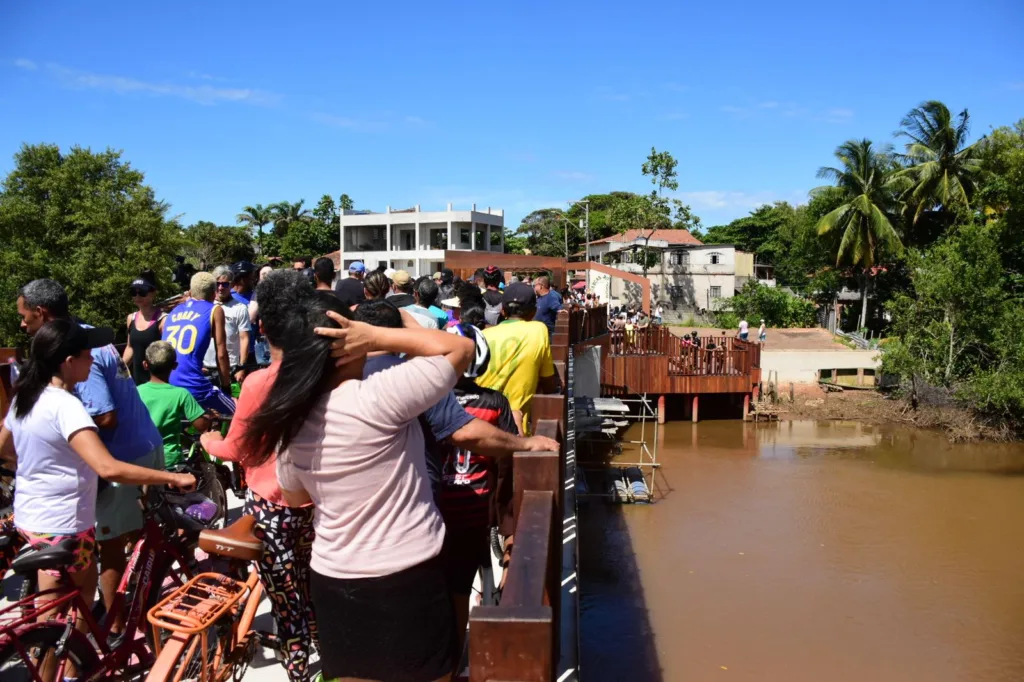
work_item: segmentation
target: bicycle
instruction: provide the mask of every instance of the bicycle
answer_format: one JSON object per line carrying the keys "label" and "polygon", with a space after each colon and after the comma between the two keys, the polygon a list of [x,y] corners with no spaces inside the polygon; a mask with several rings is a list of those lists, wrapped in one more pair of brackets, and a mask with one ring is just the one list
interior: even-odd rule
{"label": "bicycle", "polygon": [[[200,434],[196,433],[187,420],[183,420],[183,439],[182,443],[183,451],[187,452],[184,461],[196,466],[207,465],[214,468],[221,489],[219,494],[223,495],[225,491],[230,490],[240,499],[244,499],[246,487],[243,470],[238,464],[232,464],[231,468],[220,460],[210,456],[203,447],[200,441]],[[232,418],[231,416],[216,415],[211,417],[211,430],[218,429],[225,437]],[[208,495],[214,499],[219,499],[214,495]]]}
{"label": "bicycle", "polygon": [[[172,589],[184,584],[192,577],[191,547],[204,522],[189,515],[189,506],[197,502],[210,502],[203,495],[179,494],[151,488],[149,492],[150,501],[144,504],[145,522],[116,595],[112,611],[117,613],[127,605],[124,635],[118,639],[110,637],[110,618],[97,618],[92,609],[93,595],[86,595],[74,585],[66,570],[74,561],[72,540],[22,555],[11,566],[12,571],[32,579],[38,570],[59,570],[62,576],[58,587],[22,598],[0,610],[0,678],[6,682],[53,682],[43,676],[43,667],[55,669],[54,681],[63,679],[70,663],[76,671],[79,682],[93,682],[102,678],[127,679],[149,669],[156,658],[151,652],[157,643],[149,639],[143,616],[165,593],[165,583],[170,581]],[[147,633],[142,642],[135,635],[139,630]],[[40,603],[39,597],[50,598]],[[78,629],[84,623],[85,631]]]}
{"label": "bicycle", "polygon": [[[267,635],[252,628],[263,590],[255,564],[263,554],[263,543],[252,533],[256,518],[246,515],[223,530],[203,530],[199,537],[199,549],[231,560],[230,574],[201,573],[149,610],[147,618],[153,629],[153,640],[157,643],[156,660],[147,678],[147,682],[180,682],[185,679],[203,682],[225,682],[229,679],[240,680]],[[245,579],[241,579],[246,564],[250,570]]]}

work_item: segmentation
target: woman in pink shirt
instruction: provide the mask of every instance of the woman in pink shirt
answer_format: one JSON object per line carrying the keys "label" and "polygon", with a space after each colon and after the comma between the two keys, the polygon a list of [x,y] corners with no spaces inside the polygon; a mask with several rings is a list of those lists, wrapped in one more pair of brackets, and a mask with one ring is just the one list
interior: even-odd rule
{"label": "woman in pink shirt", "polygon": [[[311,592],[318,621],[324,679],[431,681],[449,678],[454,664],[454,619],[439,555],[445,528],[432,496],[426,468],[423,435],[416,417],[448,393],[474,357],[474,343],[466,338],[421,328],[385,329],[348,320],[349,312],[334,296],[317,296],[287,312],[288,338],[282,341],[282,361],[271,391],[247,424],[242,446],[256,464],[268,462],[276,449],[278,479],[285,501],[294,506],[312,501],[315,509],[311,570]],[[411,360],[362,380],[362,366],[367,351],[403,353]],[[331,358],[332,342],[344,345],[347,355],[336,362]]]}
{"label": "woman in pink shirt", "polygon": [[278,639],[276,650],[291,682],[305,682],[309,680],[308,662],[311,644],[318,647],[316,623],[309,591],[309,565],[314,534],[312,506],[308,503],[291,505],[282,493],[277,477],[274,453],[258,462],[247,455],[244,440],[250,419],[265,400],[277,376],[280,365],[281,347],[288,335],[287,324],[302,303],[313,299],[313,288],[300,271],[282,270],[270,273],[262,279],[255,292],[260,304],[260,330],[270,345],[271,365],[248,376],[238,401],[233,421],[226,438],[214,430],[201,435],[202,446],[213,456],[242,465],[248,487],[243,513],[256,517],[254,532],[264,545],[264,552],[259,564],[261,582],[269,596]]}

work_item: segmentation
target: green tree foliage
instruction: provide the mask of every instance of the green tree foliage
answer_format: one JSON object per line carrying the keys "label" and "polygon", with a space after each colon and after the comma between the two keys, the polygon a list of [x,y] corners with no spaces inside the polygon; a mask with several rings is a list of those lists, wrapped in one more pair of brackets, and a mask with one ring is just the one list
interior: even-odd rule
{"label": "green tree foliage", "polygon": [[1001,258],[1008,277],[1008,285],[1016,296],[1024,295],[1024,118],[1010,127],[997,128],[979,144],[980,163],[982,170],[982,179],[979,185],[976,204],[983,220],[993,226],[998,235]]}
{"label": "green tree foliage", "polygon": [[[523,253],[528,251],[531,255],[564,257],[576,251],[581,240],[577,230],[566,221],[564,213],[558,208],[548,208],[535,211],[524,217],[518,229],[512,237],[513,240],[520,236],[524,241],[521,246],[514,241],[510,244],[506,238],[506,249],[520,247]],[[568,236],[568,253],[566,249],[566,240]]]}
{"label": "green tree foliage", "polygon": [[310,221],[313,217],[309,209],[304,208],[304,199],[301,199],[297,202],[293,203],[286,201],[278,202],[270,206],[275,235],[282,239],[286,237],[288,231],[293,225]]}
{"label": "green tree foliage", "polygon": [[[969,224],[957,228],[927,252],[912,251],[909,256],[912,290],[896,294],[886,308],[892,317],[891,332],[895,338],[886,343],[882,371],[905,377],[916,391],[918,380],[956,390],[960,395],[983,399],[975,405],[987,410],[997,405],[1006,408],[1011,396],[1016,396],[1016,409],[1024,408],[1024,376],[1007,374],[1022,370],[1019,342],[1021,303],[1007,298],[998,248],[998,233],[992,226]],[[1001,373],[1003,381],[1017,384],[1013,391],[994,393],[991,383]]]}
{"label": "green tree foliage", "polygon": [[289,259],[293,259],[301,257],[310,257],[315,258],[339,250],[340,246],[340,233],[338,228],[329,226],[318,220],[295,222],[288,231],[281,244],[281,255]]}
{"label": "green tree foliage", "polygon": [[19,323],[13,291],[31,280],[47,276],[64,284],[74,313],[90,323],[124,330],[124,317],[132,306],[128,293],[129,284],[144,267],[154,269],[160,282],[169,285],[171,265],[181,241],[180,228],[166,217],[168,206],[157,199],[141,173],[122,159],[119,151],[94,152],[87,148],[73,147],[64,155],[55,144],[24,145],[14,157],[14,168],[0,186],[0,291],[7,292],[0,299],[0,345],[11,345],[19,341]]}
{"label": "green tree foliage", "polygon": [[980,168],[976,146],[967,144],[969,129],[969,114],[965,108],[954,118],[948,108],[940,101],[928,101],[913,109],[903,119],[897,137],[906,138],[905,153],[898,158],[908,167],[895,172],[894,179],[903,182],[904,190],[901,195],[912,226],[917,226],[924,212],[932,211],[944,214],[935,222],[947,227],[956,215],[968,216]]}
{"label": "green tree foliage", "polygon": [[518,232],[506,227],[504,230],[504,245],[505,253],[518,254],[525,254],[527,247],[527,238]]}
{"label": "green tree foliage", "polygon": [[732,298],[731,306],[734,313],[754,325],[761,319],[765,320],[767,325],[773,327],[805,327],[814,326],[816,322],[816,309],[813,303],[805,299],[793,296],[779,288],[761,285],[754,281],[748,281],[741,292]]}
{"label": "green tree foliage", "polygon": [[343,193],[340,197],[338,206],[339,210],[350,210],[354,209],[354,202],[348,194]]}
{"label": "green tree foliage", "polygon": [[[603,239],[617,233],[610,216],[612,209],[619,203],[636,195],[630,192],[615,191],[607,194],[594,194],[585,196],[581,201],[589,201],[590,235],[592,241]],[[572,205],[566,212],[566,216],[574,223],[579,225],[584,216],[584,208],[582,204],[578,203]]]}
{"label": "green tree foliage", "polygon": [[861,269],[861,281],[862,309],[859,327],[863,328],[867,322],[868,304],[869,271],[881,257],[902,254],[902,244],[890,220],[891,193],[890,188],[891,160],[887,147],[878,152],[868,139],[848,141],[838,147],[834,155],[840,162],[840,167],[822,167],[818,172],[819,177],[832,179],[844,193],[845,202],[818,221],[818,233],[824,235],[834,231],[842,234],[836,257],[836,265],[848,264]]}
{"label": "green tree foliage", "polygon": [[332,197],[325,193],[320,199],[317,205],[312,212],[313,216],[323,225],[328,227],[340,229],[340,224],[338,221],[338,209]]}
{"label": "green tree foliage", "polygon": [[251,261],[255,258],[256,250],[251,231],[246,226],[220,226],[208,221],[200,221],[183,230],[185,241],[182,251],[188,260],[198,269],[205,263],[206,267],[211,270],[218,265],[229,264],[245,260]]}
{"label": "green tree foliage", "polygon": [[264,254],[264,227],[273,222],[273,212],[270,207],[265,207],[261,204],[256,204],[252,206],[245,206],[242,212],[237,215],[236,219],[238,223],[244,225],[249,229],[257,234],[257,248],[260,254]]}

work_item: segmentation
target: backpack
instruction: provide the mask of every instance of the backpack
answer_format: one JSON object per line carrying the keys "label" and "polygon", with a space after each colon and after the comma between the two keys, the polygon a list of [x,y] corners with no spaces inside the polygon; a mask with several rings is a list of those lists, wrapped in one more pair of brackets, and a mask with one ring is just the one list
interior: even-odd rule
{"label": "backpack", "polygon": [[485,301],[485,320],[488,326],[492,326],[497,325],[500,321],[502,306],[501,302],[494,304],[490,304]]}

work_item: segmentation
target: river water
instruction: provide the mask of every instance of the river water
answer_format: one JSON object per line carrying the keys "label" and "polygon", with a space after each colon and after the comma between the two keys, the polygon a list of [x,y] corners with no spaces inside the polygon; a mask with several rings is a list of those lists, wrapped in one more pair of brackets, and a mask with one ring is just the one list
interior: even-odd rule
{"label": "river water", "polygon": [[615,680],[835,682],[1021,682],[1024,676],[1024,444],[950,445],[940,433],[844,422],[786,422],[771,424],[710,421],[667,424],[659,434],[656,490],[661,499],[654,505],[612,505],[600,500],[583,501],[580,511],[581,623],[581,675],[587,681]]}

